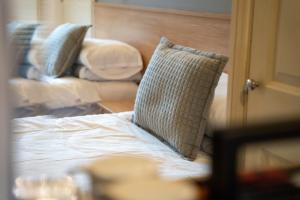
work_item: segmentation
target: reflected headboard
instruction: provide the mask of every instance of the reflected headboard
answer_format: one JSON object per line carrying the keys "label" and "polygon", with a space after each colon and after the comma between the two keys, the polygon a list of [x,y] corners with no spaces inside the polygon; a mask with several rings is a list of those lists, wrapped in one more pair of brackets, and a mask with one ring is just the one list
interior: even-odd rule
{"label": "reflected headboard", "polygon": [[94,2],[93,9],[93,36],[97,38],[116,39],[127,43],[137,48],[141,53],[143,57],[145,67],[146,67],[151,57],[153,52],[161,37],[161,36],[165,36],[175,43],[201,50],[217,52],[229,56],[230,15],[225,14],[205,13],[177,10],[161,9],[119,5],[115,4],[100,3]]}

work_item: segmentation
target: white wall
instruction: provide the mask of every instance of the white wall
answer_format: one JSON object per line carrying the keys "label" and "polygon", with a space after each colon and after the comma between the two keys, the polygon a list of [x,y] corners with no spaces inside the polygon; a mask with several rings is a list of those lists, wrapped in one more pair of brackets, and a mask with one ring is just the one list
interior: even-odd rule
{"label": "white wall", "polygon": [[92,17],[91,8],[92,4],[90,0],[64,0],[64,21],[67,22],[73,23],[84,24],[91,23],[92,19]]}
{"label": "white wall", "polygon": [[68,22],[72,23],[83,24],[91,24],[92,20],[92,0],[11,0],[12,6],[12,12],[10,16],[10,20],[15,20],[38,21],[36,20],[47,22],[53,24],[60,24]]}
{"label": "white wall", "polygon": [[[88,25],[92,24],[92,1],[90,0],[64,0],[63,7],[63,17],[64,22],[65,22]],[[87,31],[87,36],[91,36],[91,29],[89,29],[88,33]]]}
{"label": "white wall", "polygon": [[39,20],[45,22],[53,24],[60,24],[64,22],[63,9],[63,1],[59,0],[38,0],[38,8],[39,17],[38,15]]}
{"label": "white wall", "polygon": [[39,0],[10,0],[12,10],[11,8],[10,19],[13,20],[19,20],[36,21],[38,18],[38,12],[37,1]]}

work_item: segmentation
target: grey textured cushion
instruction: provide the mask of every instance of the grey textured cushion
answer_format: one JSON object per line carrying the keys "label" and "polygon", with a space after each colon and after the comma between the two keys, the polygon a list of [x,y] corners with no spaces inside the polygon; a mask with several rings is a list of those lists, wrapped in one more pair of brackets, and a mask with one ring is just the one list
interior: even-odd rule
{"label": "grey textured cushion", "polygon": [[214,53],[204,52],[174,44],[165,38],[162,38],[152,57],[138,90],[134,110],[133,122],[156,136],[187,158],[194,159],[200,147],[206,124],[208,112],[214,94],[214,90],[224,67],[227,61],[226,57]]}
{"label": "grey textured cushion", "polygon": [[201,146],[201,150],[206,153],[212,155],[213,153],[213,143],[212,138],[207,136],[208,135],[204,135],[202,141]]}
{"label": "grey textured cushion", "polygon": [[55,77],[63,76],[62,75],[69,70],[76,60],[81,48],[82,42],[88,29],[91,26],[82,26],[74,24],[67,23],[59,26],[52,32],[43,44],[44,54],[43,56],[44,58],[45,75]]}
{"label": "grey textured cushion", "polygon": [[[12,43],[14,44],[16,48],[15,57],[17,62],[20,66],[18,67],[22,67],[26,62],[26,57],[31,45],[31,40],[35,30],[37,28],[38,24],[34,24],[21,22],[11,22],[8,26],[8,28],[10,35]],[[19,68],[17,71],[20,70]]]}

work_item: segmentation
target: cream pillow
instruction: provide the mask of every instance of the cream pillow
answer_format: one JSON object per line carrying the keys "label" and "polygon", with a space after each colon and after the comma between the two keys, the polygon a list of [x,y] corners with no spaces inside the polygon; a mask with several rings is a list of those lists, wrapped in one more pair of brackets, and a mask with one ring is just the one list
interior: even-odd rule
{"label": "cream pillow", "polygon": [[139,72],[143,69],[143,64],[141,55],[139,51],[135,48],[125,43],[118,41],[114,40],[94,39],[86,39],[83,44],[79,57],[78,63],[87,67],[92,72],[99,77],[103,79],[110,80],[115,80],[126,79],[133,76]]}
{"label": "cream pillow", "polygon": [[[102,78],[98,76],[92,72],[91,73],[90,69],[85,66],[77,66],[75,71],[74,74],[77,77],[81,79],[83,79],[91,81],[100,81],[98,82],[105,81],[110,81],[112,80]],[[142,74],[143,73],[139,72],[138,73],[134,75],[127,78],[119,79],[113,81],[128,81],[139,82],[142,78]]]}

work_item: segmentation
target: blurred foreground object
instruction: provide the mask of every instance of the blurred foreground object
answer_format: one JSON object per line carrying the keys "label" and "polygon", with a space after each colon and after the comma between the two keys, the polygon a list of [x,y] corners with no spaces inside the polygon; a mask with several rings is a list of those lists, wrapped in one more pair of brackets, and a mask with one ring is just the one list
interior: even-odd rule
{"label": "blurred foreground object", "polygon": [[143,180],[132,182],[128,182],[116,184],[108,187],[106,192],[108,199],[121,200],[196,200],[196,187],[189,182],[179,181],[170,181],[159,179],[154,179],[152,180]]}
{"label": "blurred foreground object", "polygon": [[49,178],[45,176],[44,177],[36,178],[24,177],[20,177],[15,180],[15,188],[14,193],[16,198],[24,200],[44,199],[59,200],[78,200],[78,190],[72,178],[67,176],[60,178]]}
{"label": "blurred foreground object", "polygon": [[[214,145],[212,183],[210,195],[212,200],[228,199],[235,200],[271,200],[300,199],[300,186],[299,188],[300,166],[299,156],[300,148],[300,120],[294,120],[296,121],[276,122],[228,130],[218,131],[214,132]],[[265,152],[266,158],[270,158],[274,157],[287,163],[286,165],[280,164],[273,165],[272,163],[265,165],[263,160],[261,167],[247,168],[247,163],[246,161],[248,146],[255,152],[250,152],[252,157],[259,156],[258,152]],[[268,154],[272,154],[270,157]]]}
{"label": "blurred foreground object", "polygon": [[94,199],[135,200],[147,200],[153,199],[157,200],[161,199],[166,200],[192,200],[196,199],[196,189],[192,186],[190,182],[180,182],[162,179],[159,175],[156,162],[147,156],[133,155],[115,155],[95,161],[88,165],[82,167],[81,170],[88,174],[92,181],[92,191]]}

